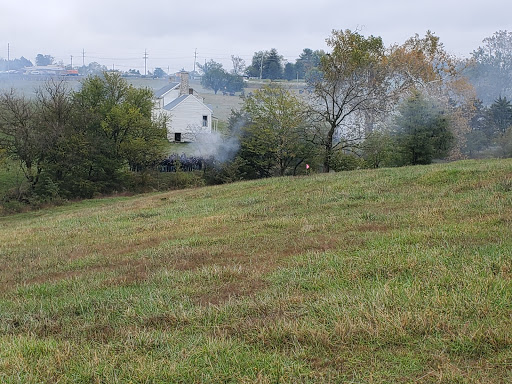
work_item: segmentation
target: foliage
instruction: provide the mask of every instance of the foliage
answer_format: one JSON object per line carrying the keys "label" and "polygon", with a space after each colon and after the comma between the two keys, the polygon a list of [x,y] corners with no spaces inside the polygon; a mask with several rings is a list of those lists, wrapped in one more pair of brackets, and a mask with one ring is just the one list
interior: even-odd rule
{"label": "foliage", "polygon": [[325,54],[325,52],[321,50],[313,50],[309,48],[304,48],[303,51],[296,60],[295,67],[298,77],[307,81],[309,81],[312,73],[319,69],[321,59]]}
{"label": "foliage", "polygon": [[499,135],[503,135],[507,130],[508,128],[512,127],[512,105],[510,101],[505,97],[500,97],[496,99],[489,109],[489,122],[495,133]]}
{"label": "foliage", "polygon": [[156,67],[153,73],[153,77],[156,78],[163,78],[168,75],[166,73],[162,68],[159,67]]}
{"label": "foliage", "polygon": [[284,67],[283,75],[284,79],[288,80],[289,81],[293,80],[298,76],[295,65],[291,63],[286,63]]}
{"label": "foliage", "polygon": [[79,74],[83,76],[99,76],[103,74],[103,73],[107,71],[107,67],[96,62],[91,62],[86,66],[82,66],[78,68]]}
{"label": "foliage", "polygon": [[258,77],[262,79],[267,79],[274,80],[283,78],[283,57],[279,55],[276,49],[274,47],[269,51],[263,51],[255,52],[252,59],[252,64],[246,69],[248,76],[253,77]]}
{"label": "foliage", "polygon": [[324,149],[324,157],[323,164],[325,173],[329,171],[333,150],[347,148],[360,141],[363,135],[359,121],[364,115],[377,112],[380,108],[383,101],[382,95],[386,92],[385,75],[382,69],[385,56],[385,52],[381,38],[371,36],[366,38],[358,33],[347,30],[345,31],[333,31],[331,37],[327,39],[327,44],[332,48],[332,52],[322,57],[320,67],[322,74],[321,79],[316,79],[310,83],[313,90],[313,103],[318,122],[314,127],[311,135],[313,140]]}
{"label": "foliage", "polygon": [[331,156],[330,169],[337,172],[342,171],[350,171],[358,169],[365,167],[364,160],[355,153],[347,153],[340,151],[338,151]]}
{"label": "foliage", "polygon": [[486,105],[490,104],[498,97],[512,97],[512,33],[505,30],[500,30],[483,40],[483,46],[478,47],[472,54],[472,62],[465,72],[476,89],[477,95]]}
{"label": "foliage", "polygon": [[103,77],[90,77],[83,81],[81,90],[74,93],[68,92],[65,82],[47,82],[37,93],[37,97],[33,102],[18,97],[11,91],[0,96],[0,145],[9,157],[19,162],[30,187],[29,194],[41,196],[47,194],[51,198],[57,193],[63,198],[91,197],[97,194],[123,190],[128,184],[128,169],[137,170],[143,174],[155,166],[162,156],[166,133],[165,122],[152,118],[152,92],[148,89],[137,89],[129,85],[116,73],[105,73]]}
{"label": "foliage", "polygon": [[201,85],[208,89],[212,89],[216,95],[219,90],[229,92],[235,92],[242,91],[244,86],[243,79],[240,75],[232,74],[228,73],[222,68],[222,64],[211,60],[203,65],[198,63],[198,65],[203,74],[201,78]]}
{"label": "foliage", "polygon": [[320,67],[321,75],[309,81],[313,91],[313,104],[318,123],[312,128],[312,137],[324,150],[324,172],[329,170],[330,159],[336,150],[346,150],[358,146],[368,134],[379,127],[379,121],[385,121],[388,116],[394,112],[400,100],[412,90],[417,89],[434,94],[446,101],[446,110],[450,102],[450,112],[457,116],[454,132],[461,137],[467,128],[468,115],[464,114],[465,108],[473,99],[468,95],[466,84],[459,78],[455,63],[445,51],[438,38],[429,32],[422,39],[417,35],[409,39],[402,45],[395,45],[386,50],[380,37],[371,36],[367,38],[356,32],[347,31],[334,31],[326,43],[332,48],[332,52],[322,56]]}
{"label": "foliage", "polygon": [[23,57],[7,60],[0,58],[0,71],[15,70],[21,70],[26,67],[30,67],[33,66],[32,62],[24,57],[22,56]]}
{"label": "foliage", "polygon": [[454,141],[454,137],[449,128],[450,124],[449,119],[437,106],[427,99],[422,96],[419,92],[416,92],[399,107],[399,115],[396,119],[396,140],[397,150],[401,156],[400,165],[430,164],[432,160],[442,158],[447,155]]}
{"label": "foliage", "polygon": [[394,145],[395,143],[394,139],[389,132],[379,131],[374,131],[367,135],[365,139],[360,146],[361,156],[364,160],[364,167],[371,168],[378,168],[384,166],[388,166],[392,164],[392,160],[393,152],[395,149]]}
{"label": "foliage", "polygon": [[281,87],[268,85],[255,91],[252,95],[244,100],[243,110],[250,122],[243,128],[242,133],[240,155],[250,169],[246,173],[259,177],[268,177],[275,173],[283,177],[288,170],[294,169],[303,162],[308,155],[307,145],[302,137],[305,107],[300,100],[290,92]]}
{"label": "foliage", "polygon": [[282,63],[283,59],[281,55],[279,55],[276,49],[272,48],[264,57],[262,65],[262,70],[261,74],[263,79],[267,79],[274,80],[283,78],[283,67]]}
{"label": "foliage", "polygon": [[44,55],[40,53],[36,56],[36,57],[35,61],[37,66],[45,66],[52,65],[54,62],[54,57],[50,55]]}

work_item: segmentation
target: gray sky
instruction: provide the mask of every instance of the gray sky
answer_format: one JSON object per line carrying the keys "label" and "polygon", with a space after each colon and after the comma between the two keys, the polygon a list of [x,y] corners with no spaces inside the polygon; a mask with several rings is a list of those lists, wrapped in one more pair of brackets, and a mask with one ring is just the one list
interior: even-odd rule
{"label": "gray sky", "polygon": [[304,48],[327,50],[325,40],[333,29],[357,29],[364,35],[382,36],[385,44],[401,43],[416,33],[422,35],[429,29],[439,37],[449,52],[458,56],[467,56],[482,43],[483,39],[500,30],[512,31],[512,0],[432,0],[428,1],[400,0],[373,0],[361,1],[331,0],[293,1],[261,0],[249,2],[221,0],[171,1],[154,0],[133,5],[125,1],[100,0],[80,1],[38,0],[12,1],[4,0],[0,6],[0,57],[6,59],[8,43],[11,59],[24,56],[34,63],[37,53],[48,54],[68,65],[73,54],[73,65],[82,65],[82,50],[85,50],[85,64],[95,61],[108,67],[124,70],[132,68],[144,71],[144,53],[147,49],[147,71],[159,67],[173,72],[184,68],[191,71],[194,63],[194,53],[197,48],[197,61],[201,63],[211,59],[223,63],[226,69],[231,69],[231,55],[241,56],[249,66],[254,52],[274,48],[290,62],[294,62]]}

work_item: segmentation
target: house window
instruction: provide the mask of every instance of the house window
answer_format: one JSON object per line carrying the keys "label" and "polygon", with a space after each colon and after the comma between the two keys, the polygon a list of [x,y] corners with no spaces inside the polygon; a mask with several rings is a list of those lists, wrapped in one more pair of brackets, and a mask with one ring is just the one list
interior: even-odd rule
{"label": "house window", "polygon": [[202,121],[202,125],[203,127],[207,127],[208,125],[208,117],[207,115],[203,115]]}
{"label": "house window", "polygon": [[181,133],[175,133],[174,136],[174,141],[177,142],[181,142]]}

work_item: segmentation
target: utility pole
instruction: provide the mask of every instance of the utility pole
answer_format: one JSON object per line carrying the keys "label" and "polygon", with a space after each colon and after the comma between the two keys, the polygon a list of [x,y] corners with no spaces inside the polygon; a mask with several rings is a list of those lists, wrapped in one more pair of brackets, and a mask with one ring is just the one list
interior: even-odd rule
{"label": "utility pole", "polygon": [[85,51],[83,48],[82,53],[82,66],[85,67]]}
{"label": "utility pole", "polygon": [[144,76],[148,75],[147,74],[147,59],[148,57],[147,50],[145,50],[144,55],[144,65],[145,67],[144,72]]}
{"label": "utility pole", "polygon": [[193,68],[195,69],[193,71],[195,74],[196,66],[197,50],[197,48],[195,48],[194,59],[194,64]]}
{"label": "utility pole", "polygon": [[69,56],[71,57],[71,69],[73,69],[73,55]]}
{"label": "utility pole", "polygon": [[8,54],[7,69],[9,72],[10,68],[10,44],[9,42],[7,46],[8,50],[7,48]]}

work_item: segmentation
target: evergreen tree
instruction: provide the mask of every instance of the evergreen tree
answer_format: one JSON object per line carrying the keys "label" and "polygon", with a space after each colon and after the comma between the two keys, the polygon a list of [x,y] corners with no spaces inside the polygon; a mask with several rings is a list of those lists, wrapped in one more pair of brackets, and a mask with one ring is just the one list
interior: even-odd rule
{"label": "evergreen tree", "polygon": [[400,165],[430,164],[434,158],[442,158],[447,155],[454,142],[454,137],[449,128],[449,118],[431,102],[423,97],[420,92],[415,92],[412,96],[401,105],[399,109],[399,115],[396,120],[396,137],[398,149],[401,156],[399,160]]}

